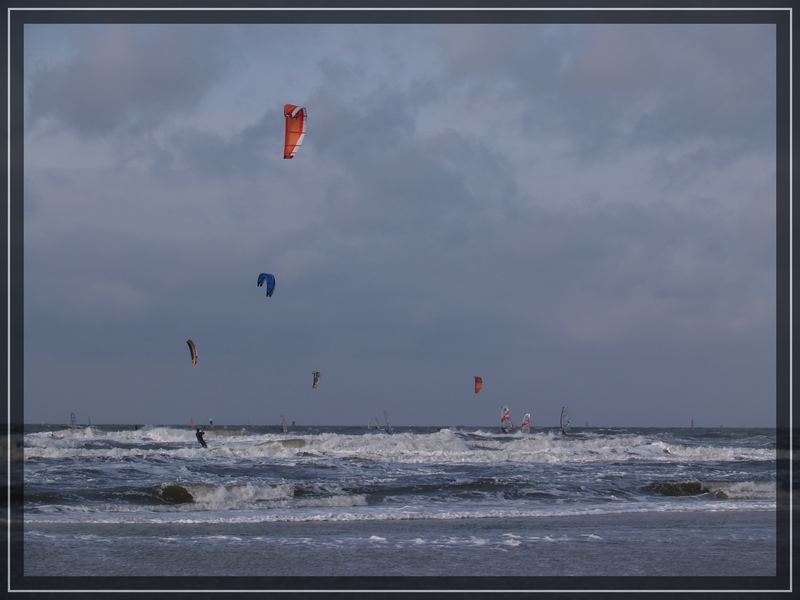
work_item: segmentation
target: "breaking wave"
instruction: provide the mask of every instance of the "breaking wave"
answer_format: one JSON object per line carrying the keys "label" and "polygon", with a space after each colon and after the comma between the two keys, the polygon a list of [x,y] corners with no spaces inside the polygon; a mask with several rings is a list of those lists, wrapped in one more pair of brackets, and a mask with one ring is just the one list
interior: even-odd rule
{"label": "breaking wave", "polygon": [[739,482],[725,481],[710,481],[689,480],[685,481],[660,481],[649,484],[645,489],[666,496],[694,496],[704,494],[709,494],[718,499],[774,499],[776,495],[776,486],[774,482],[758,481],[743,481]]}
{"label": "breaking wave", "polygon": [[25,435],[25,460],[75,458],[100,459],[147,458],[151,456],[169,456],[190,459],[200,458],[207,459],[358,459],[387,462],[420,463],[548,463],[628,461],[681,462],[771,461],[776,459],[775,448],[697,445],[669,442],[656,436],[633,434],[592,434],[563,438],[551,432],[542,432],[529,435],[498,435],[481,431],[463,432],[445,429],[432,433],[374,433],[359,435],[324,433],[302,435],[229,433],[219,437],[214,430],[207,432],[208,449],[199,448],[192,431],[166,427],[154,427],[132,431],[106,432],[79,430]]}

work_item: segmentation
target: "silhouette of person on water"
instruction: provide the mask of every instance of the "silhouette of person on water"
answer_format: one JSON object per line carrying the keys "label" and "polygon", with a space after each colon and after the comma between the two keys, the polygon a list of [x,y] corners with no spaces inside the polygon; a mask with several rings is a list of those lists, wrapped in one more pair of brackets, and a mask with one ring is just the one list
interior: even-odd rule
{"label": "silhouette of person on water", "polygon": [[207,447],[207,445],[203,437],[205,433],[202,429],[198,428],[197,427],[196,433],[196,437],[201,446],[205,448]]}

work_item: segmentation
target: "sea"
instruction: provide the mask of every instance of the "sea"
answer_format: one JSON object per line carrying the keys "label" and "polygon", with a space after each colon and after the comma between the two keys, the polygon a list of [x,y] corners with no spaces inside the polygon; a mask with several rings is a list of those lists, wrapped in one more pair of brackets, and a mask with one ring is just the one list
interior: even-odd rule
{"label": "sea", "polygon": [[255,576],[259,577],[360,576],[688,576],[776,576],[776,438],[774,429],[692,428],[573,428],[563,437],[556,428],[506,433],[490,426],[372,428],[292,426],[284,433],[279,426],[217,426],[206,429],[207,448],[200,447],[193,429],[176,425],[99,425],[79,427],[27,425],[24,437],[24,574],[34,576]]}

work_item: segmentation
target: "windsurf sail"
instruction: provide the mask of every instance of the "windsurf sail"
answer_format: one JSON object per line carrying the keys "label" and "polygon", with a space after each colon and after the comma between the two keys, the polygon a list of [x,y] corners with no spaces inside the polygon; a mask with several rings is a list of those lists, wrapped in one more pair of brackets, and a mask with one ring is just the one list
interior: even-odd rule
{"label": "windsurf sail", "polygon": [[566,407],[562,407],[560,418],[560,431],[561,435],[565,435],[570,422],[568,413]]}
{"label": "windsurf sail", "polygon": [[383,413],[384,417],[385,427],[387,431],[392,432],[392,428],[390,424],[389,425],[388,415],[386,410],[384,410]]}
{"label": "windsurf sail", "polygon": [[530,413],[526,413],[523,417],[523,419],[521,425],[521,429],[527,432],[528,433],[530,433],[531,427],[531,417]]}
{"label": "windsurf sail", "polygon": [[70,412],[70,428],[75,428],[77,424],[76,416],[74,412]]}
{"label": "windsurf sail", "polygon": [[198,356],[197,349],[195,343],[191,339],[187,339],[186,342],[187,346],[189,347],[192,365],[196,365],[198,361]]}
{"label": "windsurf sail", "polygon": [[510,431],[514,428],[514,424],[511,420],[511,415],[510,410],[508,406],[503,406],[501,414],[501,431],[506,432]]}
{"label": "windsurf sail", "polygon": [[283,432],[286,433],[288,432],[288,425],[286,419],[284,415],[280,415],[282,428]]}
{"label": "windsurf sail", "polygon": [[291,159],[296,155],[297,148],[301,146],[307,130],[307,111],[304,107],[300,107],[292,104],[284,104],[285,128],[284,148],[283,155],[284,159]]}
{"label": "windsurf sail", "polygon": [[316,389],[319,387],[320,381],[320,372],[318,371],[312,371],[313,380],[312,385],[312,389]]}
{"label": "windsurf sail", "polygon": [[194,417],[191,417],[189,421],[188,427],[191,429],[194,429],[195,427],[195,421]]}
{"label": "windsurf sail", "polygon": [[474,376],[474,393],[477,394],[480,392],[483,386],[483,381],[482,377],[478,376]]}
{"label": "windsurf sail", "polygon": [[267,273],[261,273],[258,277],[257,286],[260,287],[265,286],[266,290],[266,296],[271,297],[275,289],[276,281],[274,275]]}

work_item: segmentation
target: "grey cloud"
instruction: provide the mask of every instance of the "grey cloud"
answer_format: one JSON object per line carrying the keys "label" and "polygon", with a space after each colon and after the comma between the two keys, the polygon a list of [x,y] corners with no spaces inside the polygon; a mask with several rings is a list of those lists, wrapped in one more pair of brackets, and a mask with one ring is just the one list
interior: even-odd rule
{"label": "grey cloud", "polygon": [[282,155],[283,125],[283,116],[280,110],[267,110],[260,120],[227,137],[217,134],[194,129],[185,129],[172,135],[168,145],[177,169],[195,173],[204,178],[253,177],[262,177],[266,174],[276,174],[274,167],[274,158]]}
{"label": "grey cloud", "polygon": [[671,143],[708,136],[726,136],[735,150],[769,149],[774,142],[772,129],[762,124],[774,122],[774,51],[769,42],[774,39],[774,30],[768,26],[601,25],[597,26],[565,26],[474,27],[467,37],[454,30],[444,37],[443,53],[453,65],[448,78],[455,85],[467,85],[490,100],[495,86],[486,84],[491,81],[511,85],[508,102],[523,98],[528,107],[520,124],[532,135],[570,135],[576,155],[591,160],[618,154],[630,145]]}
{"label": "grey cloud", "polygon": [[[654,51],[669,40],[637,36],[608,49],[588,28],[550,27],[533,37],[527,28],[446,30],[442,64],[407,81],[364,75],[359,62],[347,59],[336,44],[305,45],[310,134],[295,161],[279,158],[283,121],[277,105],[224,134],[178,124],[159,135],[129,136],[109,130],[122,159],[116,167],[26,171],[26,261],[26,361],[31,368],[55,369],[60,393],[122,416],[123,407],[109,407],[107,397],[146,402],[132,420],[181,418],[202,404],[220,422],[269,420],[288,404],[300,422],[352,423],[385,406],[396,423],[493,421],[495,401],[531,402],[535,412],[555,418],[562,402],[593,423],[684,423],[689,407],[712,417],[729,408],[747,423],[763,423],[763,407],[751,399],[774,393],[774,190],[771,153],[745,139],[751,126],[732,117],[752,113],[756,128],[770,119],[744,97],[712,124],[670,119],[700,97],[715,98],[699,77],[736,47],[691,34],[692,45],[672,63]],[[473,105],[496,101],[512,147],[482,128],[431,125],[420,117],[440,109],[469,126]],[[569,138],[569,151],[549,156],[546,165],[518,160],[511,152],[546,139]],[[27,387],[34,410],[44,413],[55,389],[38,380]],[[758,90],[755,79],[723,70],[718,77],[746,97]],[[322,369],[324,401],[305,402],[311,367]],[[260,271],[276,273],[277,294],[268,301],[254,281]],[[691,56],[698,58],[691,88],[671,90]],[[193,337],[200,348],[201,367],[187,372],[185,337]],[[487,394],[468,404],[470,377],[480,373],[487,379]],[[663,82],[651,78],[654,59],[671,66]],[[431,57],[416,47],[409,49],[408,64]],[[659,128],[670,129],[669,143],[659,143]],[[585,170],[585,161],[601,156],[604,163]],[[762,37],[750,40],[763,60]],[[642,57],[621,53],[628,47],[640,48]],[[650,113],[653,127],[637,118]],[[219,110],[237,110],[220,101]]]}
{"label": "grey cloud", "polygon": [[85,135],[105,135],[118,128],[146,129],[154,127],[176,112],[183,112],[196,106],[213,86],[219,84],[237,54],[231,39],[214,31],[212,26],[192,26],[174,27],[141,25],[115,28],[85,26],[79,52],[66,64],[42,67],[29,75],[30,84],[28,96],[29,122],[33,123],[42,118],[52,118],[61,125]]}

